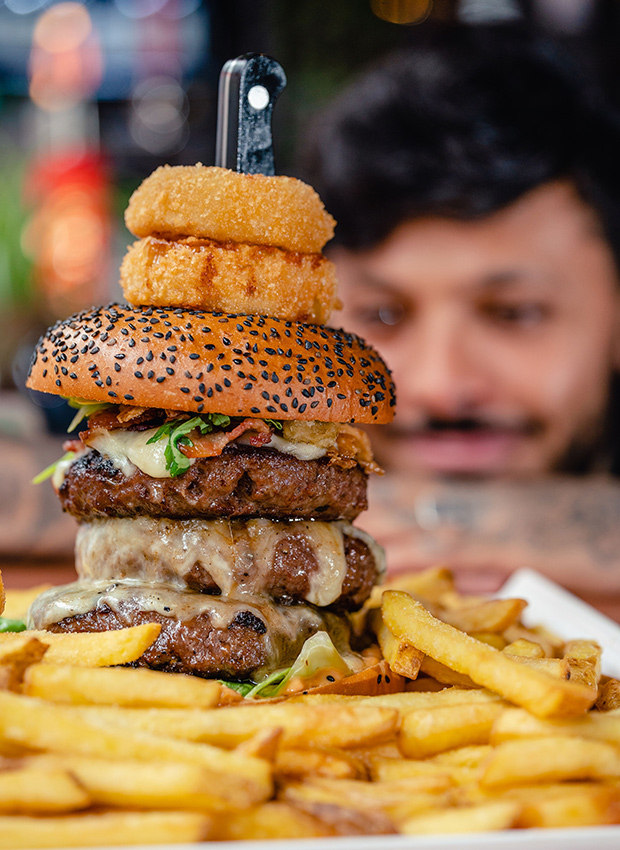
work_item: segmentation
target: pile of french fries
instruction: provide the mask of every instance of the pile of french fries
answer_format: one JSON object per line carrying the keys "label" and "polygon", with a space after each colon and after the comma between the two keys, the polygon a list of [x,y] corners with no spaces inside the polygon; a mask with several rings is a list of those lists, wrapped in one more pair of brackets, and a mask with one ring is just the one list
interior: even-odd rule
{"label": "pile of french fries", "polygon": [[[541,629],[525,629],[520,620],[525,603],[517,599],[482,599],[458,594],[449,571],[440,568],[400,578],[376,591],[358,620],[372,626],[383,656],[352,689],[347,679],[284,698],[245,700],[220,682],[129,667],[158,636],[158,623],[96,634],[56,634],[34,631],[0,635],[0,848],[40,848],[358,835],[458,833],[533,827],[572,827],[620,823],[620,682],[600,676],[601,649],[587,638],[564,643]],[[8,591],[6,615],[19,616],[28,598]]]}

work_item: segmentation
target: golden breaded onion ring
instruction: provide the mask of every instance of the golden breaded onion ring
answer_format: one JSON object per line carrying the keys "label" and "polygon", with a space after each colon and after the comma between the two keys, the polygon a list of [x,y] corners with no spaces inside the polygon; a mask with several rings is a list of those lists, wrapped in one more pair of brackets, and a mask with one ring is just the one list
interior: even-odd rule
{"label": "golden breaded onion ring", "polygon": [[139,238],[153,235],[168,238],[190,236],[276,246],[293,251],[318,254],[333,235],[335,222],[325,209],[319,197],[312,187],[294,178],[283,176],[248,175],[217,167],[197,166],[161,166],[148,176],[131,196],[125,215],[126,227]]}
{"label": "golden breaded onion ring", "polygon": [[295,321],[319,324],[326,324],[333,308],[339,306],[336,296],[336,279],[334,265],[320,254],[307,254],[283,250],[276,247],[234,242],[221,242],[193,237],[172,241],[147,236],[130,246],[121,265],[121,283],[125,296],[131,304],[140,305],[183,307],[228,313],[262,314]]}

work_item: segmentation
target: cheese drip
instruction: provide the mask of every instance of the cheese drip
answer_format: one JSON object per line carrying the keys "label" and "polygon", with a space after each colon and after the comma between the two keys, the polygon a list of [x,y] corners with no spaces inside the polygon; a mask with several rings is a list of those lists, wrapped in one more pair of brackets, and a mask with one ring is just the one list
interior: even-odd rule
{"label": "cheese drip", "polygon": [[175,520],[139,517],[91,520],[80,525],[76,542],[76,569],[81,578],[93,581],[119,579],[150,580],[169,584],[179,591],[187,589],[187,576],[193,571],[205,570],[225,597],[240,600],[266,593],[273,568],[274,553],[279,549],[285,558],[287,545],[303,545],[309,556],[308,588],[304,600],[321,607],[328,606],[340,597],[347,569],[344,548],[345,535],[363,540],[370,547],[380,572],[384,562],[383,552],[369,535],[346,522],[330,522],[256,519],[252,520],[202,519]]}
{"label": "cheese drip", "polygon": [[[165,451],[167,443],[167,439],[161,439],[148,445],[148,441],[156,434],[158,429],[150,429],[143,431],[133,431],[119,428],[114,430],[98,429],[87,439],[87,444],[109,459],[128,478],[136,468],[153,478],[171,478],[171,473],[166,467]],[[294,442],[272,434],[271,441],[266,445],[280,452],[292,455],[301,460],[318,459],[326,454],[325,448],[304,442]],[[67,469],[63,467],[62,479],[55,483],[59,489]],[[247,438],[240,437],[238,443],[248,443]],[[189,459],[190,465],[194,463],[195,459]]]}
{"label": "cheese drip", "polygon": [[39,595],[29,609],[28,628],[42,629],[68,618],[85,614],[99,607],[121,613],[124,618],[130,618],[132,611],[153,612],[165,618],[187,622],[206,616],[213,629],[226,630],[239,614],[250,613],[265,624],[266,632],[255,635],[264,647],[265,665],[253,672],[253,679],[259,681],[275,669],[287,666],[292,663],[307,638],[320,630],[327,630],[331,635],[339,651],[355,670],[362,666],[361,659],[351,652],[348,643],[348,624],[344,618],[303,605],[283,606],[257,598],[250,598],[243,601],[226,600],[204,594],[178,590],[162,584],[127,579],[120,582],[81,580],[68,585],[52,588]]}

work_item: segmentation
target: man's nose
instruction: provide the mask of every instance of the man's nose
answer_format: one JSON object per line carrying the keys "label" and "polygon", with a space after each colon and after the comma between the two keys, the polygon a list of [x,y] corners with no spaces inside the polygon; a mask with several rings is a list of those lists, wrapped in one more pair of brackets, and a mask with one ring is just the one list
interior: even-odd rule
{"label": "man's nose", "polygon": [[485,400],[488,394],[488,364],[484,364],[477,355],[467,330],[457,321],[449,319],[420,323],[411,329],[399,352],[396,378],[399,401],[419,408],[429,415],[449,417],[463,415]]}

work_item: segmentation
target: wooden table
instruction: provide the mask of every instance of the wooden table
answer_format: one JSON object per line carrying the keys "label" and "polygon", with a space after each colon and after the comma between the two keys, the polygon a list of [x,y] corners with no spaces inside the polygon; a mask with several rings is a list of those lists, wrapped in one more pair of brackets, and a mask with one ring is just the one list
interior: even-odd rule
{"label": "wooden table", "polygon": [[0,570],[5,587],[9,589],[23,589],[45,584],[59,585],[69,583],[76,580],[73,558],[44,560],[40,559],[0,559]]}

